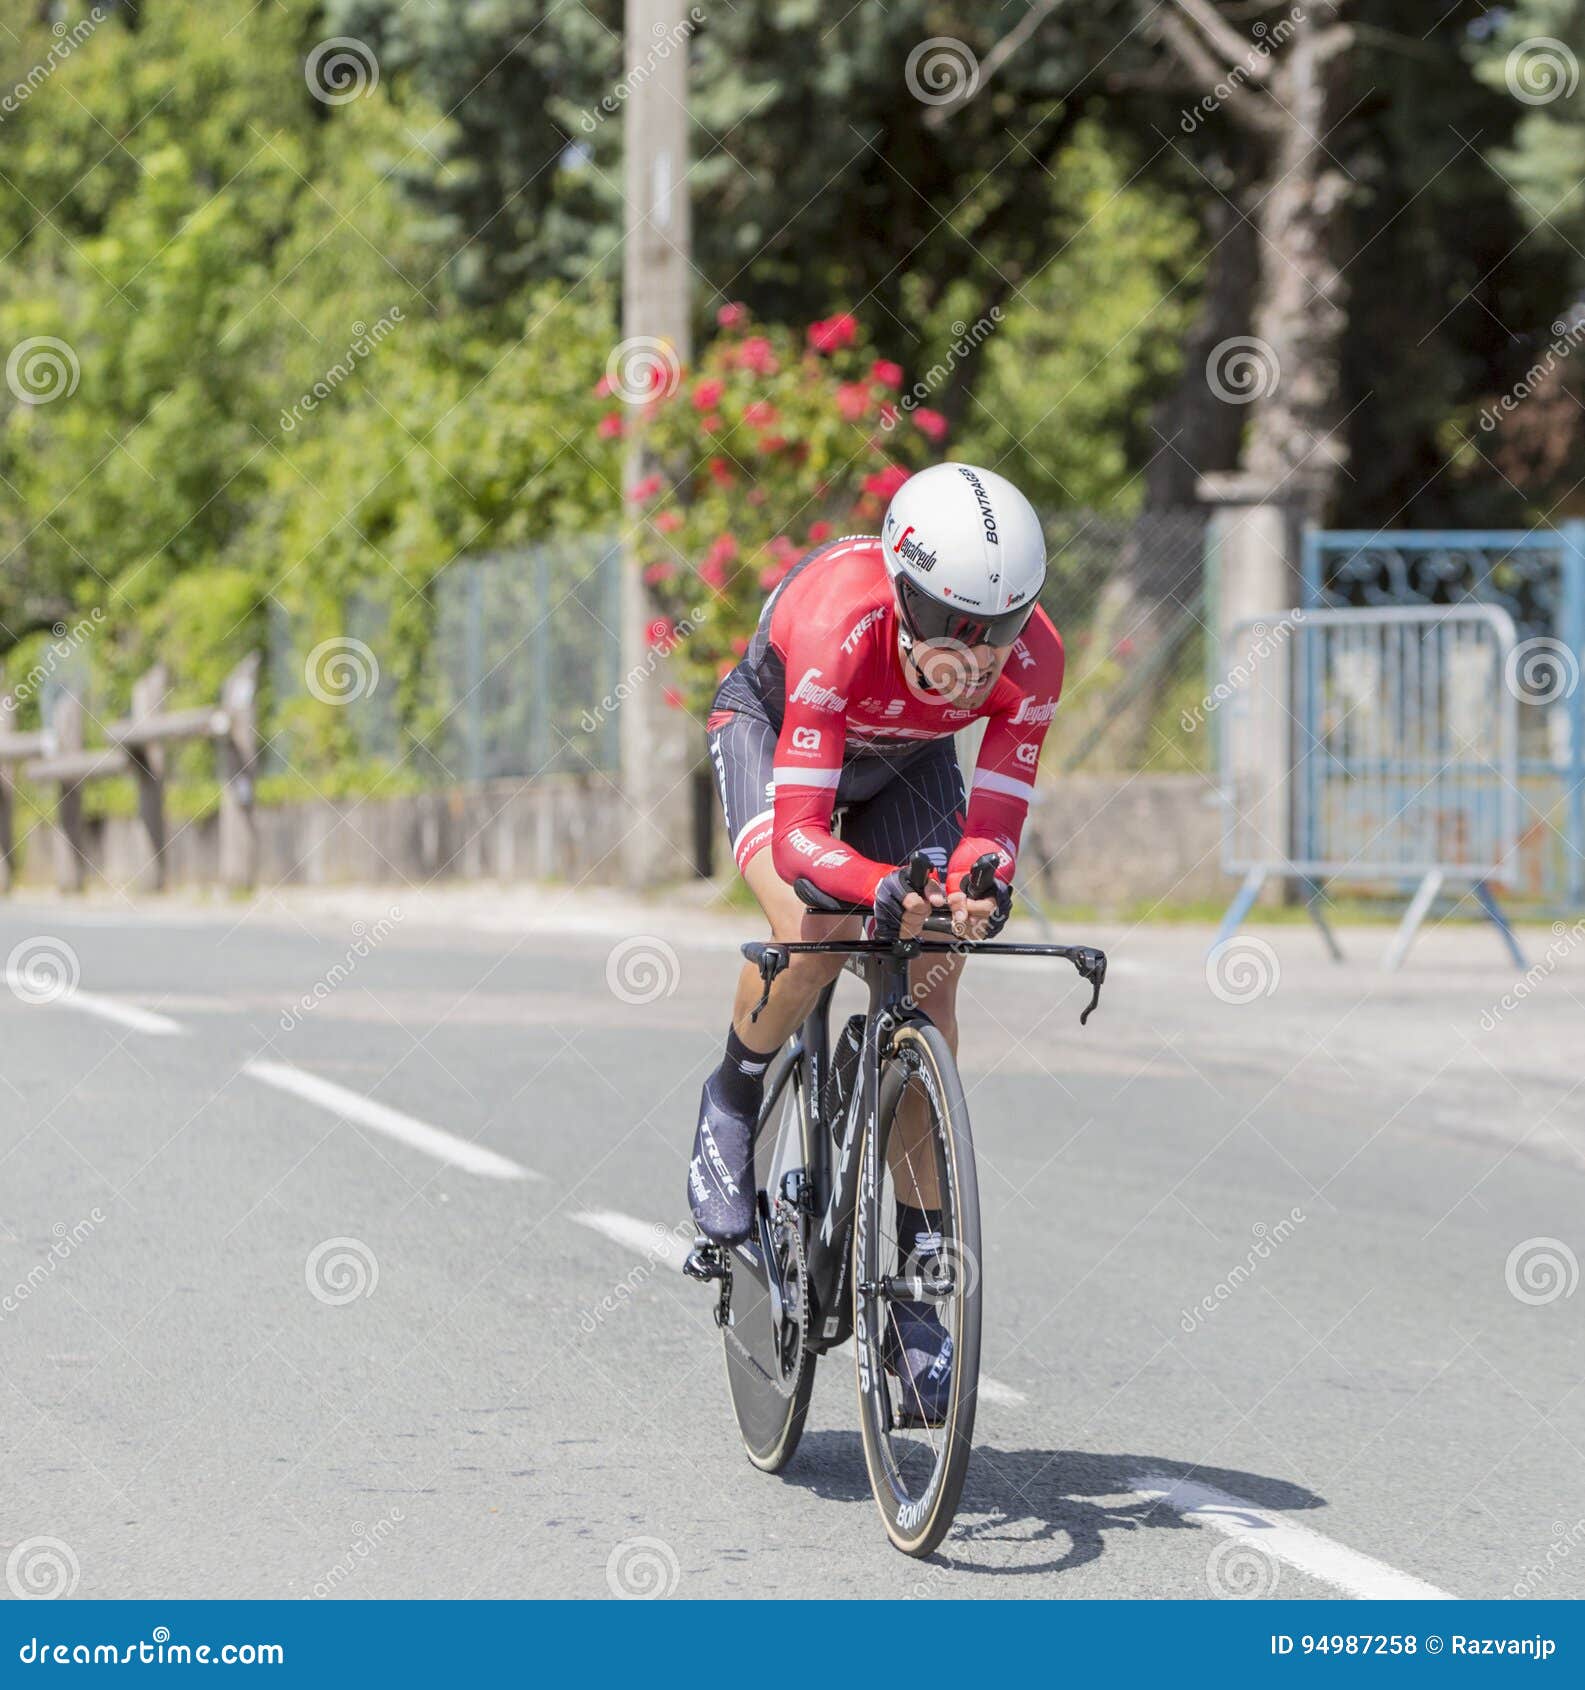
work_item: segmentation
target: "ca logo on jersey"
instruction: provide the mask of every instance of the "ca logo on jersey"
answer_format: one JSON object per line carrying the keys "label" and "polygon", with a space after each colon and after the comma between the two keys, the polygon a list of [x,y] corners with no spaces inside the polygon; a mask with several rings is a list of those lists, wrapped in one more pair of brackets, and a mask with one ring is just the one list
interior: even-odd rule
{"label": "ca logo on jersey", "polygon": [[821,746],[822,733],[819,729],[807,727],[798,727],[794,729],[791,742],[793,749],[808,752],[818,752]]}
{"label": "ca logo on jersey", "polygon": [[1033,767],[1037,764],[1039,755],[1039,747],[1033,743],[1026,743],[1017,747],[1015,754],[1016,762],[1029,767]]}

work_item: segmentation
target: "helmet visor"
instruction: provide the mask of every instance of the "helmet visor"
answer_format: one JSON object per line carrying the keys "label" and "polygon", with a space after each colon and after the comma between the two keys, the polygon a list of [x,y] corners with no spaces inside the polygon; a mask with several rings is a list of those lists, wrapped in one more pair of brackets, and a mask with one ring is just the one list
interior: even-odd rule
{"label": "helmet visor", "polygon": [[990,617],[980,615],[966,607],[956,607],[924,594],[907,576],[899,575],[896,580],[899,607],[905,628],[917,640],[924,642],[953,641],[969,647],[984,645],[1003,647],[1012,645],[1025,630],[1038,601],[1033,598],[1024,605]]}

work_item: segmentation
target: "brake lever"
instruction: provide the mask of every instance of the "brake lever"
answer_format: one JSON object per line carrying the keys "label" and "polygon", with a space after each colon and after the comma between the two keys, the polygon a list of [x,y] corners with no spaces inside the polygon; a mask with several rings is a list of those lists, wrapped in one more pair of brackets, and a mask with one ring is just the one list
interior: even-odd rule
{"label": "brake lever", "polygon": [[790,959],[786,951],[775,945],[766,945],[760,954],[758,966],[762,984],[761,996],[751,1012],[751,1022],[757,1022],[759,1013],[767,1006],[774,980],[788,965]]}
{"label": "brake lever", "polygon": [[1089,947],[1078,947],[1073,959],[1079,976],[1092,984],[1092,997],[1089,1004],[1081,1013],[1081,1026],[1086,1024],[1090,1015],[1098,1005],[1106,976],[1107,960],[1105,952]]}

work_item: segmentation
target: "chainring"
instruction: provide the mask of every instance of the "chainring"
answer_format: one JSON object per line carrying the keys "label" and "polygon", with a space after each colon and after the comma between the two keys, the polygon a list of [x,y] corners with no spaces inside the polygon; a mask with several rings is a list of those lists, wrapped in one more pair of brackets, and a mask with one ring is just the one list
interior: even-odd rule
{"label": "chainring", "polygon": [[800,1223],[801,1210],[785,1197],[779,1197],[771,1212],[771,1239],[777,1255],[773,1268],[780,1278],[783,1315],[776,1336],[780,1366],[772,1385],[782,1398],[789,1398],[796,1392],[807,1356],[809,1308],[807,1260]]}

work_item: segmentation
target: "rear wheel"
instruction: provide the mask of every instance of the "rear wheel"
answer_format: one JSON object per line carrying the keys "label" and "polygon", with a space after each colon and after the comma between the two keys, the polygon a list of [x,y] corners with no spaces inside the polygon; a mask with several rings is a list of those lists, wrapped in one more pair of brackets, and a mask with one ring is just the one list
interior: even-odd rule
{"label": "rear wheel", "polygon": [[748,1457],[762,1471],[777,1472],[791,1460],[801,1437],[812,1391],[815,1357],[808,1347],[808,1298],[804,1249],[809,1222],[784,1194],[789,1174],[801,1174],[805,1163],[806,1105],[802,1053],[785,1052],[773,1066],[766,1083],[767,1107],[761,1119],[755,1150],[757,1231],[751,1238],[727,1251],[731,1272],[728,1318],[722,1329],[727,1376],[735,1413]]}
{"label": "rear wheel", "polygon": [[[894,1053],[883,1068],[876,1117],[865,1141],[854,1227],[855,1342],[861,1426],[871,1486],[889,1536],[896,1547],[913,1556],[929,1555],[948,1532],[959,1503],[970,1457],[977,1396],[981,1325],[979,1208],[971,1132],[957,1066],[941,1032],[926,1020],[906,1024],[894,1038]],[[895,1354],[900,1304],[931,1308],[952,1340],[951,1384],[938,1424],[927,1424],[921,1397],[887,1366]],[[919,1190],[935,1193],[942,1216],[939,1254],[900,1259],[895,1221],[899,1172],[907,1179],[910,1198]],[[920,1098],[929,1130],[903,1155],[897,1113],[908,1097]]]}

